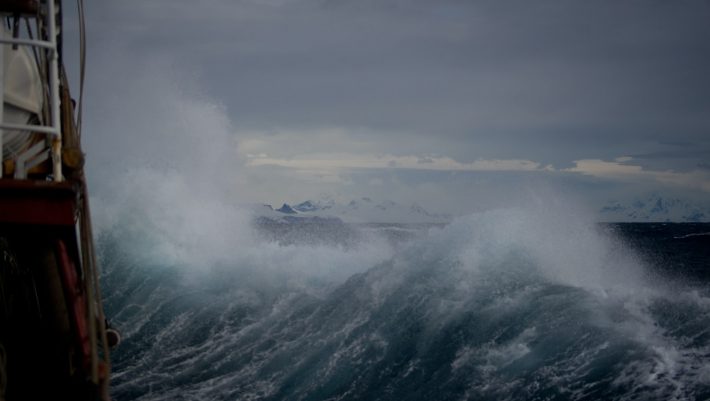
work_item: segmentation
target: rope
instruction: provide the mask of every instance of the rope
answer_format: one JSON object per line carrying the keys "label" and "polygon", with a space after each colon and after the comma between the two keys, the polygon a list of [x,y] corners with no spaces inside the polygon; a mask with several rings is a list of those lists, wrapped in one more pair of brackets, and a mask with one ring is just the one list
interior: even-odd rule
{"label": "rope", "polygon": [[[93,279],[93,286],[96,298],[99,302],[95,303],[97,310],[97,320],[103,355],[103,359],[106,369],[106,374],[110,374],[110,352],[107,339],[106,326],[106,319],[103,307],[99,278],[98,265],[94,245],[89,200],[86,191],[86,184],[84,174],[81,178],[84,190],[83,201],[85,229],[88,239],[84,245],[88,248],[91,276],[86,278],[90,280]],[[109,376],[101,383],[100,393],[105,399],[109,400]]]}
{"label": "rope", "polygon": [[84,4],[83,0],[77,0],[79,24],[80,55],[80,75],[79,98],[77,108],[77,115],[76,128],[78,137],[81,137],[82,122],[83,98],[85,75],[86,53],[86,38],[85,23]]}
{"label": "rope", "polygon": [[[92,349],[98,352],[96,348],[96,325],[98,321],[98,335],[102,347],[103,361],[107,369],[106,374],[110,373],[110,361],[108,344],[106,334],[105,319],[100,288],[98,266],[95,251],[86,180],[82,170],[80,178],[82,191],[82,242],[86,252],[84,261],[87,268],[87,285],[94,288],[87,291],[90,312],[95,310],[97,316],[95,322],[93,311],[91,314],[90,327],[92,332],[91,337],[93,344]],[[76,133],[79,140],[82,134],[83,100],[84,94],[86,61],[86,28],[84,4],[84,0],[77,0],[77,5],[79,22],[80,66],[79,98],[77,105]],[[98,370],[98,355],[92,355],[92,376],[96,381]],[[108,376],[101,385],[102,398],[108,399]]]}

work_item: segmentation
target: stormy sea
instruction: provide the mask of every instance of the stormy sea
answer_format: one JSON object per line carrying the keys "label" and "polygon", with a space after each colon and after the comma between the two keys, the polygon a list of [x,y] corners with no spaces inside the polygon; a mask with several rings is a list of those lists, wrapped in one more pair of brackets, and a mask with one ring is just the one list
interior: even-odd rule
{"label": "stormy sea", "polygon": [[149,212],[116,212],[100,226],[98,237],[106,312],[112,325],[123,333],[123,341],[113,353],[112,397],[116,400],[683,400],[710,400],[710,223],[603,224],[549,209],[514,208],[489,211],[456,218],[449,224],[347,224],[335,219],[269,220],[220,205],[194,205],[189,216],[159,206]]}

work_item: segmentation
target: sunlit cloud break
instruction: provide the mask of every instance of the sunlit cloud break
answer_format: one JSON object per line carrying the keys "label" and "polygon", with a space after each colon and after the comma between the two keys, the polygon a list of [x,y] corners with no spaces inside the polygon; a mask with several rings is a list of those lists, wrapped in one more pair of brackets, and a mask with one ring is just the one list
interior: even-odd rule
{"label": "sunlit cloud break", "polygon": [[652,180],[663,184],[698,189],[706,192],[710,192],[710,174],[708,171],[696,170],[685,172],[678,172],[670,170],[662,171],[646,170],[642,166],[630,164],[625,164],[633,160],[631,157],[620,157],[612,161],[606,161],[598,159],[584,159],[575,161],[575,167],[559,170],[564,172],[577,173],[607,179],[624,181],[637,180]]}
{"label": "sunlit cloud break", "polygon": [[356,169],[397,169],[484,172],[550,172],[579,174],[617,181],[652,180],[662,184],[680,186],[710,192],[710,174],[706,171],[697,170],[685,172],[645,170],[641,165],[629,164],[633,159],[627,156],[619,157],[611,161],[596,159],[582,159],[574,161],[574,167],[559,169],[533,161],[524,159],[479,159],[469,163],[460,162],[446,156],[397,156],[389,154],[379,155],[368,154],[364,155],[346,154],[348,153],[308,155],[290,158],[276,158],[264,153],[247,155],[247,167],[275,166],[304,171],[333,172]]}
{"label": "sunlit cloud break", "polygon": [[514,159],[494,159],[488,160],[480,159],[470,163],[462,163],[448,157],[434,156],[412,156],[336,154],[319,156],[292,158],[288,159],[282,158],[272,158],[265,154],[249,154],[247,165],[251,167],[264,166],[277,166],[297,169],[318,170],[363,169],[388,169],[386,168],[449,171],[535,171],[552,170],[551,166],[543,166],[539,163],[530,160]]}

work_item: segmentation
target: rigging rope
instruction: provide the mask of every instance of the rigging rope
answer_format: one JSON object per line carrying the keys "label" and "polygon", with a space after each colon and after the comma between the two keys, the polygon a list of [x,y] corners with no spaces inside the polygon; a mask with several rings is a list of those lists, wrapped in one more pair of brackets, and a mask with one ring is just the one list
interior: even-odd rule
{"label": "rigging rope", "polygon": [[81,138],[82,128],[83,93],[84,91],[85,72],[86,50],[86,38],[85,25],[84,4],[83,0],[77,0],[79,24],[80,55],[80,75],[79,98],[77,108],[77,119],[76,124],[77,136]]}

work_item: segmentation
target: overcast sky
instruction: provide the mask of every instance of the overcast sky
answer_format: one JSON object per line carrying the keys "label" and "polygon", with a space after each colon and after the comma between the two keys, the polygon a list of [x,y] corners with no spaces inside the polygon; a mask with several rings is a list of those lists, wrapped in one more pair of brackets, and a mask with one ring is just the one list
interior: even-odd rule
{"label": "overcast sky", "polygon": [[[565,193],[595,205],[654,192],[698,199],[710,199],[710,1],[554,0],[531,1],[399,0],[117,0],[87,1],[88,49],[85,141],[92,175],[96,180],[125,163],[228,177],[244,200],[273,203],[322,197],[349,198],[365,196],[411,202],[455,212],[492,207],[539,191]],[[76,45],[68,42],[66,55],[70,69],[76,54]],[[75,15],[66,14],[67,36],[74,34]]]}

